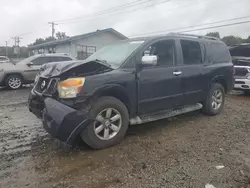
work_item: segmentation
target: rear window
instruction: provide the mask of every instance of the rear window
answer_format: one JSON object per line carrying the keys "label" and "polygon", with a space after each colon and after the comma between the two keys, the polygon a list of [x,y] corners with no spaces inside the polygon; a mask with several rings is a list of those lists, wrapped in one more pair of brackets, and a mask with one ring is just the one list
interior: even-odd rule
{"label": "rear window", "polygon": [[211,43],[210,46],[210,60],[212,63],[216,63],[229,62],[231,61],[231,57],[229,51],[226,46],[226,45],[218,43]]}
{"label": "rear window", "polygon": [[250,60],[234,60],[233,63],[234,65],[239,66],[249,66],[250,68]]}
{"label": "rear window", "polygon": [[248,46],[244,46],[234,47],[230,49],[231,56],[239,56],[246,57],[250,57],[250,45],[246,45]]}
{"label": "rear window", "polygon": [[4,61],[9,60],[5,57],[0,57],[0,61]]}

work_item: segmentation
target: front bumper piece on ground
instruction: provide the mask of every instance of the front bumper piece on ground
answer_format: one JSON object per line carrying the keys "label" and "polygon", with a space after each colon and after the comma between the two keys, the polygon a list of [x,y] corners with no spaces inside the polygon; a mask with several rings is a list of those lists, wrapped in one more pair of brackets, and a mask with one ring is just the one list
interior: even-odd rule
{"label": "front bumper piece on ground", "polygon": [[[72,145],[77,137],[80,135],[83,130],[88,124],[93,122],[93,120],[92,119],[88,117],[88,112],[86,111],[79,111],[65,105],[51,98],[46,98],[44,101],[44,109],[42,110],[42,114],[41,118],[45,129],[52,137],[54,137],[67,144]],[[29,103],[30,111],[37,115],[35,112],[37,111],[31,108],[31,104],[33,104],[32,99]]]}

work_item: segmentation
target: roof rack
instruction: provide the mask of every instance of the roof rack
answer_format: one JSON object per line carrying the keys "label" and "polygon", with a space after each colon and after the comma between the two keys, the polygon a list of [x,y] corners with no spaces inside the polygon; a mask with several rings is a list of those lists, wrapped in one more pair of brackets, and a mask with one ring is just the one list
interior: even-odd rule
{"label": "roof rack", "polygon": [[170,33],[171,35],[184,36],[198,38],[206,39],[211,40],[215,40],[220,41],[220,39],[216,37],[206,36],[191,34],[177,33]]}

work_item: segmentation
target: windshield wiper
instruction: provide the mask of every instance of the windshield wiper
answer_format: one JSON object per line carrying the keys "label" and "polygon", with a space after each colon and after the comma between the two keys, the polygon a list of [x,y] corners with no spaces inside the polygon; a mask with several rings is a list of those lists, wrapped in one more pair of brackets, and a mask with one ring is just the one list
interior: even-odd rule
{"label": "windshield wiper", "polygon": [[104,60],[96,59],[93,61],[100,62],[105,65],[109,67],[111,67],[111,65],[106,62],[108,61]]}

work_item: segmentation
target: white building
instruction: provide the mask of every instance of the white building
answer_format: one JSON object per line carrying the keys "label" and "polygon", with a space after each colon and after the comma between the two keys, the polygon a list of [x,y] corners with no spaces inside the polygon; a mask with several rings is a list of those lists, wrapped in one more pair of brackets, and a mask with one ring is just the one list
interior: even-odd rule
{"label": "white building", "polygon": [[29,55],[39,54],[44,53],[64,53],[69,55],[78,59],[85,59],[90,55],[94,53],[97,50],[106,45],[114,43],[117,41],[126,39],[128,38],[117,31],[111,28],[110,28],[102,30],[98,30],[94,32],[84,34],[75,36],[60,40],[57,40],[37,45],[31,46],[29,48]]}

